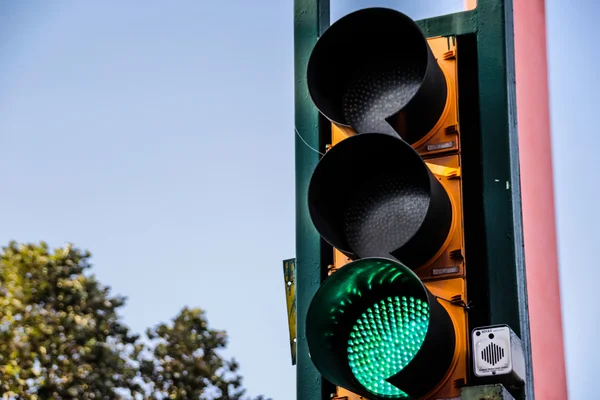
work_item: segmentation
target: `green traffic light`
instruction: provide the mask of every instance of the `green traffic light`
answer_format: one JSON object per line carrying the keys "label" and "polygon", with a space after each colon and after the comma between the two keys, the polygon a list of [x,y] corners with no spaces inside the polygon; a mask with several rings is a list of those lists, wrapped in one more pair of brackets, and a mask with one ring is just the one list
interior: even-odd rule
{"label": "green traffic light", "polygon": [[307,339],[312,360],[319,371],[333,383],[372,399],[402,399],[413,396],[411,385],[394,384],[399,375],[421,358],[418,363],[427,362],[430,356],[420,355],[425,347],[430,348],[426,338],[432,334],[431,329],[439,320],[433,321],[434,315],[440,311],[437,302],[433,303],[429,293],[420,280],[408,267],[392,259],[378,258],[364,258],[348,264],[337,271],[324,282],[313,298],[307,317]]}
{"label": "green traffic light", "polygon": [[383,396],[394,398],[409,397],[402,391],[385,380],[394,375],[404,368],[412,359],[420,348],[426,335],[429,321],[429,309],[426,301],[410,296],[393,296],[381,300],[370,307],[363,313],[353,326],[348,343],[348,360],[351,371],[360,384],[364,386],[370,392]]}

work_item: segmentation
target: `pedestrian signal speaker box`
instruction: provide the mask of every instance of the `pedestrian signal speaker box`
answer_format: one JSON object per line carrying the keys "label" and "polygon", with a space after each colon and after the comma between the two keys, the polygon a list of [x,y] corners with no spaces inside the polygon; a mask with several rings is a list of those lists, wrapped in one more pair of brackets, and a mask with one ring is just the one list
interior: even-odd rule
{"label": "pedestrian signal speaker box", "polygon": [[501,383],[508,387],[523,387],[525,380],[525,364],[523,351],[521,341],[517,335],[506,325],[496,325],[476,328],[472,332],[473,360],[474,374],[478,377],[490,382]]}

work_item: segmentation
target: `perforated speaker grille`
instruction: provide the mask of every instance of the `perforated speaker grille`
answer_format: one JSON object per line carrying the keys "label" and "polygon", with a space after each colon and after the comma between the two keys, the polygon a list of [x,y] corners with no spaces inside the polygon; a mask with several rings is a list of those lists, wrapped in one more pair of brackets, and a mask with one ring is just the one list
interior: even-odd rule
{"label": "perforated speaker grille", "polygon": [[495,365],[504,358],[505,352],[503,348],[494,343],[490,343],[489,345],[484,348],[481,352],[482,359],[492,365]]}

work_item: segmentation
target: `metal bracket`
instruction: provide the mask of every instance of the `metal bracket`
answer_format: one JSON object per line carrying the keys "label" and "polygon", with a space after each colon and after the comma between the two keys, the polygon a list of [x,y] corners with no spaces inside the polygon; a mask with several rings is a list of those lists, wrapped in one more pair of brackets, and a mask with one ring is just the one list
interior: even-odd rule
{"label": "metal bracket", "polygon": [[283,260],[283,265],[285,288],[288,319],[289,335],[290,343],[291,359],[292,365],[296,365],[297,347],[297,335],[296,292],[296,259],[291,259]]}
{"label": "metal bracket", "polygon": [[503,385],[499,384],[494,384],[492,385],[487,385],[467,387],[463,387],[461,391],[461,400],[515,400],[513,396],[505,389]]}

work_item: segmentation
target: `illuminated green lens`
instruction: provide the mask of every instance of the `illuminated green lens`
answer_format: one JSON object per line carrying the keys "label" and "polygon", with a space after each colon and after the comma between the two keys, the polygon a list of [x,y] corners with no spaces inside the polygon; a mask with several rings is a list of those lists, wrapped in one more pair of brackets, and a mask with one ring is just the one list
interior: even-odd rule
{"label": "illuminated green lens", "polygon": [[395,296],[382,300],[366,310],[353,326],[348,343],[348,355],[349,365],[354,376],[367,390],[378,395],[398,398],[407,396],[404,392],[384,380],[394,375],[404,368],[412,359],[421,347],[426,334],[429,320],[429,311],[427,302],[411,297],[399,297]]}

